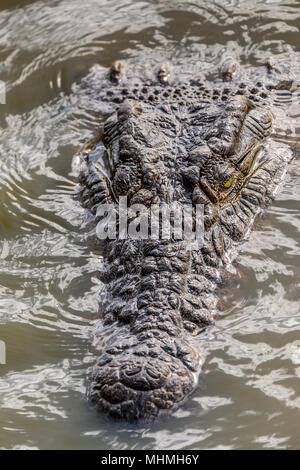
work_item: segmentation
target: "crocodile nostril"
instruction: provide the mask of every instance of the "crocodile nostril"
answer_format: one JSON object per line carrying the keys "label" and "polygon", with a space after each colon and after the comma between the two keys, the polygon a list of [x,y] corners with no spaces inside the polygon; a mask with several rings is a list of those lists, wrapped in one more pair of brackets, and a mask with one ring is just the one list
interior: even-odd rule
{"label": "crocodile nostril", "polygon": [[122,384],[134,390],[139,391],[148,391],[156,389],[164,386],[169,375],[169,369],[159,360],[151,358],[150,361],[148,358],[147,364],[143,365],[135,364],[125,364],[121,367],[120,372],[120,380]]}
{"label": "crocodile nostril", "polygon": [[123,374],[124,374],[130,377],[140,373],[142,369],[142,367],[140,366],[134,366],[127,365],[123,366],[121,370],[122,370]]}
{"label": "crocodile nostril", "polygon": [[159,379],[161,377],[161,373],[157,370],[156,370],[153,368],[148,366],[148,367],[145,368],[146,371],[151,378],[155,379]]}

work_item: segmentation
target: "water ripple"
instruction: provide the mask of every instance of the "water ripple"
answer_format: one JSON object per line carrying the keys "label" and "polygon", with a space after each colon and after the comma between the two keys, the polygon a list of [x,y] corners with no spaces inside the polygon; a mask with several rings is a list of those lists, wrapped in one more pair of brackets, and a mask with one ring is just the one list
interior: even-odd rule
{"label": "water ripple", "polygon": [[[93,250],[87,241],[84,212],[72,197],[75,182],[71,172],[73,156],[94,134],[99,122],[106,111],[97,100],[97,70],[117,59],[127,59],[131,65],[148,61],[149,70],[164,62],[180,65],[193,74],[193,64],[201,64],[201,72],[215,74],[223,57],[229,53],[243,64],[263,64],[267,56],[299,49],[300,8],[297,0],[275,1],[235,0],[182,2],[178,0],[131,1],[127,0],[62,0],[10,2],[3,0],[0,9],[0,78],[7,84],[7,105],[1,105],[0,122],[0,336],[7,344],[8,364],[0,369],[1,447],[17,449],[53,448],[104,449],[176,449],[299,448],[300,376],[300,267],[299,230],[300,167],[297,159],[284,187],[275,203],[260,222],[231,269],[236,273],[220,292],[223,317],[199,338],[199,351],[206,360],[197,390],[182,407],[150,426],[132,426],[122,423],[113,423],[91,411],[83,399],[86,370],[96,358],[90,344],[88,327],[98,316],[98,302],[102,287],[96,272],[102,269],[101,255]],[[288,94],[278,93],[277,100],[282,107],[282,117],[273,137],[279,141],[289,141],[299,154],[300,114],[300,89]],[[286,125],[286,102],[292,125]]]}

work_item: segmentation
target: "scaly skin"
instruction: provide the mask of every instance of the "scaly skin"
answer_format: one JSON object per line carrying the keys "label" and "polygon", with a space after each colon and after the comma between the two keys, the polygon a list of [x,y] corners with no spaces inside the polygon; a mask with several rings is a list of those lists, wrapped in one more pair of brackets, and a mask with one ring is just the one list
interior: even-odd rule
{"label": "scaly skin", "polygon": [[[106,292],[102,301],[103,319],[95,324],[94,335],[104,341],[103,351],[89,378],[87,395],[92,404],[112,416],[129,420],[152,419],[162,410],[170,409],[182,401],[195,387],[201,364],[195,343],[195,335],[213,321],[217,311],[217,289],[223,278],[226,265],[230,262],[237,247],[251,228],[256,217],[273,198],[292,158],[292,151],[288,146],[274,142],[271,135],[276,115],[277,90],[291,88],[299,70],[299,59],[292,68],[290,58],[273,62],[267,66],[245,71],[232,61],[227,61],[222,72],[223,82],[204,83],[193,77],[184,83],[173,78],[166,64],[158,70],[156,79],[137,78],[120,63],[116,63],[100,77],[102,86],[97,98],[109,115],[104,124],[100,137],[84,155],[80,177],[80,199],[95,217],[100,204],[117,201],[120,196],[127,196],[129,205],[141,203],[150,209],[151,204],[176,202],[181,205],[204,204],[205,239],[202,249],[187,250],[184,242],[173,240],[116,240],[104,242],[105,272],[102,276],[106,286]],[[106,177],[103,172],[104,167],[108,168]]]}

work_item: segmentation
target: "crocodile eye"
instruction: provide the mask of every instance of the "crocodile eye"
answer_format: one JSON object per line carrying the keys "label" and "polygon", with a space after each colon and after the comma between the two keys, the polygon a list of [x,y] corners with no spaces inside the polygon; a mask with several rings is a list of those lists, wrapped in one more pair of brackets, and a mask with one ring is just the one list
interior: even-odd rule
{"label": "crocodile eye", "polygon": [[233,182],[233,175],[224,183],[223,187],[227,189],[231,187]]}

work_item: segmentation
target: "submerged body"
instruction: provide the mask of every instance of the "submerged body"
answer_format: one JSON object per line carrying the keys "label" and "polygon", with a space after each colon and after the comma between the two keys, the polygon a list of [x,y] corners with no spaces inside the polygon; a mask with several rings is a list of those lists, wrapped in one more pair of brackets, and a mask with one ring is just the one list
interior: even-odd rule
{"label": "submerged body", "polygon": [[167,66],[161,66],[151,78],[138,76],[118,62],[100,77],[103,85],[98,98],[109,114],[95,143],[84,153],[80,178],[80,199],[93,215],[96,223],[102,218],[98,216],[101,204],[117,202],[120,197],[127,196],[128,206],[143,204],[150,211],[153,204],[204,205],[204,244],[197,249],[188,249],[184,240],[170,239],[145,240],[119,239],[106,241],[103,250],[106,271],[102,277],[105,287],[105,295],[102,301],[103,318],[95,326],[95,337],[101,336],[105,343],[100,357],[89,377],[88,398],[98,408],[115,417],[131,420],[154,418],[162,410],[170,409],[182,401],[195,387],[202,362],[195,341],[200,331],[213,322],[218,310],[218,287],[221,283],[226,269],[241,242],[250,230],[256,217],[273,198],[292,158],[292,151],[288,145],[276,143],[272,138],[272,130],[278,116],[276,101],[279,89],[291,94],[299,71],[299,60],[284,59],[266,66],[244,71],[230,61],[223,68],[222,79],[211,82],[192,77],[182,81],[180,73],[173,78]]}

